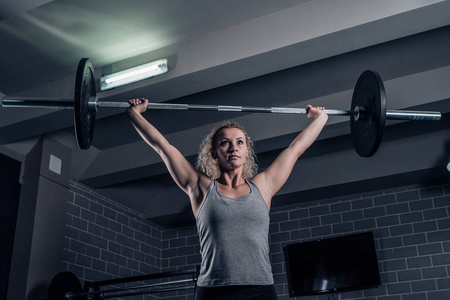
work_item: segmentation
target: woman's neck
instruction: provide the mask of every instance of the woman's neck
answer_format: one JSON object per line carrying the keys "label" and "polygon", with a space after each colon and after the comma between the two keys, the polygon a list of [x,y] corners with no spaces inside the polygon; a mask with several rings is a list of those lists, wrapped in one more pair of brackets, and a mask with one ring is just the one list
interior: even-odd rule
{"label": "woman's neck", "polygon": [[222,172],[218,179],[218,182],[223,185],[225,185],[231,187],[235,187],[245,183],[245,181],[242,176],[242,172]]}

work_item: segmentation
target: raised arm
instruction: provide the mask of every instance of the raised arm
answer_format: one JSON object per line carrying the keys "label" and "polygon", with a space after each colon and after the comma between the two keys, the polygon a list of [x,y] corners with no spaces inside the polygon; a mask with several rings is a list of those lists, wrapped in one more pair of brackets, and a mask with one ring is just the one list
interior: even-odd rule
{"label": "raised arm", "polygon": [[282,152],[267,169],[255,176],[253,180],[261,191],[264,199],[270,209],[270,206],[272,197],[278,192],[285,183],[290,175],[294,166],[298,159],[313,143],[317,138],[328,120],[328,115],[323,112],[324,107],[313,107],[309,105],[307,106],[308,112],[307,118],[312,119],[311,123],[296,137],[286,149],[282,151]]}
{"label": "raised arm", "polygon": [[206,175],[195,169],[175,147],[169,143],[165,137],[151,124],[141,114],[146,111],[148,103],[148,99],[133,99],[129,101],[131,105],[127,110],[128,115],[133,125],[141,136],[161,157],[173,179],[182,190],[189,195],[194,215],[196,216],[208,184],[209,179]]}

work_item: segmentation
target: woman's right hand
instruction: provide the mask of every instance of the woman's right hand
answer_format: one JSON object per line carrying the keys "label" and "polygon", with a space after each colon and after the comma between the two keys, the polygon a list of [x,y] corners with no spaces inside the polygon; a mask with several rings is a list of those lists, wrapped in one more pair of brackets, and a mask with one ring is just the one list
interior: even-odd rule
{"label": "woman's right hand", "polygon": [[126,110],[131,111],[132,111],[140,113],[144,113],[147,109],[148,105],[148,99],[142,98],[140,99],[133,99],[129,100],[130,107]]}

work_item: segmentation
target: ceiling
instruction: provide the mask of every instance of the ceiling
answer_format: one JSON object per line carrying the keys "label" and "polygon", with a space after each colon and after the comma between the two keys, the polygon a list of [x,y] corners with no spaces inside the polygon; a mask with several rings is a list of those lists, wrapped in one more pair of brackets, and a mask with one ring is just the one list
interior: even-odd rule
{"label": "ceiling", "polygon": [[[195,0],[147,1],[90,0],[23,1],[8,0],[0,2],[0,96],[33,96],[47,98],[72,98],[77,64],[81,58],[88,57],[94,65],[96,77],[162,58],[168,58],[169,71],[164,75],[97,94],[100,101],[126,102],[129,98],[146,97],[154,102],[229,105],[305,107],[308,103],[332,109],[349,109],[354,86],[360,74],[368,68],[377,71],[383,79],[388,97],[388,109],[430,110],[443,112],[442,121],[388,121],[380,150],[371,158],[360,158],[352,148],[348,117],[331,117],[319,139],[300,160],[286,185],[274,199],[274,206],[293,205],[302,202],[412,184],[419,184],[450,179],[446,167],[449,161],[450,59],[450,1],[426,0],[401,1],[333,0]],[[78,149],[74,135],[72,110],[24,108],[0,108],[0,153],[22,160],[41,136],[48,136],[72,150],[71,177],[97,192],[146,215],[151,221],[164,226],[175,226],[193,222],[188,199],[173,183],[159,157],[145,144],[134,130],[122,109],[102,109],[97,114],[92,146],[87,150]],[[144,115],[193,163],[200,143],[212,127],[224,120],[233,119],[244,125],[255,143],[261,170],[309,123],[305,116],[223,112],[149,111]]]}

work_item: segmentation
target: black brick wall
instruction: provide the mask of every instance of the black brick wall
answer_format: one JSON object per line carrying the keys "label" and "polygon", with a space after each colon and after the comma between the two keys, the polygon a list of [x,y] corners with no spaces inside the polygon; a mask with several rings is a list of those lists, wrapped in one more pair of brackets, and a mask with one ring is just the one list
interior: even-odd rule
{"label": "black brick wall", "polygon": [[[98,281],[121,277],[127,277],[151,273],[157,273],[161,271],[162,241],[162,231],[147,221],[143,215],[121,206],[116,203],[97,194],[82,186],[72,182],[71,189],[73,196],[69,203],[67,215],[64,262],[67,270],[76,274],[82,284],[86,281]],[[160,299],[154,295],[140,296],[127,297],[124,299]]]}

